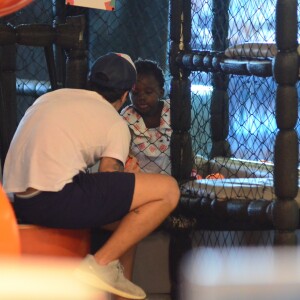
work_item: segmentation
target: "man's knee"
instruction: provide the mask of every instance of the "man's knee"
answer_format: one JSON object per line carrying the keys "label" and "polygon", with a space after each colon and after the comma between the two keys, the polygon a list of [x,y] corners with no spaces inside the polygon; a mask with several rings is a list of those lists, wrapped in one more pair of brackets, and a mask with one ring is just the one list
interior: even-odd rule
{"label": "man's knee", "polygon": [[175,209],[178,204],[180,196],[180,192],[179,187],[177,182],[173,177],[169,176],[168,176],[166,180],[167,180],[166,185],[166,199],[169,201],[173,211],[173,209]]}
{"label": "man's knee", "polygon": [[136,175],[135,198],[138,202],[142,201],[143,203],[148,202],[150,197],[150,200],[160,199],[170,206],[170,209],[175,209],[179,201],[180,193],[177,181],[172,177],[168,175],[156,174],[152,174],[138,173]]}

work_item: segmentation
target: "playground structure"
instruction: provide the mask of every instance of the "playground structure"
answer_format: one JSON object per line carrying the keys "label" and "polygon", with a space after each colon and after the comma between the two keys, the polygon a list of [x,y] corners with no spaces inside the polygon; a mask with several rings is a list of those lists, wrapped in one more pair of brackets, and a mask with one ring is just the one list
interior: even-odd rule
{"label": "playground structure", "polygon": [[[171,143],[172,175],[178,180],[182,189],[182,195],[179,207],[168,221],[165,228],[170,231],[170,270],[172,285],[172,295],[175,299],[180,285],[177,276],[178,264],[185,252],[196,245],[190,233],[198,231],[258,231],[272,230],[275,238],[270,242],[279,245],[297,245],[296,230],[299,226],[298,183],[299,174],[298,165],[299,157],[297,128],[298,124],[298,85],[299,59],[297,50],[298,46],[298,4],[296,0],[285,1],[277,0],[275,7],[276,16],[274,30],[276,43],[244,42],[241,38],[232,42],[228,39],[230,2],[222,0],[202,1],[210,4],[212,19],[210,44],[200,46],[193,39],[193,6],[195,2],[188,0],[170,1],[169,63],[170,81],[171,116],[173,132]],[[58,55],[53,50],[53,46],[66,54],[63,87],[83,87],[88,66],[85,39],[86,21],[83,15],[66,18],[66,22],[54,25],[38,24],[13,25],[4,23],[0,28],[1,54],[1,109],[0,113],[1,155],[2,164],[17,123],[17,93],[36,96],[49,90],[61,87],[54,61]],[[39,80],[26,82],[16,77],[16,63],[15,48],[19,45],[43,48],[47,62],[49,81],[44,86]],[[258,102],[255,112],[250,114],[252,122],[261,117],[258,127],[264,128],[267,133],[263,138],[257,135],[250,138],[250,143],[253,148],[249,155],[245,140],[239,140],[234,132],[242,131],[244,127],[236,119],[236,107],[247,111],[249,103],[244,100],[244,95],[235,89],[241,82],[245,84],[245,89],[260,86],[263,100],[271,100],[268,105],[263,101]],[[218,172],[224,174],[225,180],[190,180],[191,169],[195,166],[202,176]],[[203,94],[191,93],[193,83],[205,81],[212,87],[204,101]],[[263,110],[272,113],[276,121],[276,128],[268,135],[268,129],[274,124],[264,119]],[[208,117],[208,123],[201,124],[201,117]],[[265,86],[270,86],[271,92],[265,94]],[[202,109],[209,107],[207,112],[202,115]],[[255,100],[252,92],[251,104]]]}

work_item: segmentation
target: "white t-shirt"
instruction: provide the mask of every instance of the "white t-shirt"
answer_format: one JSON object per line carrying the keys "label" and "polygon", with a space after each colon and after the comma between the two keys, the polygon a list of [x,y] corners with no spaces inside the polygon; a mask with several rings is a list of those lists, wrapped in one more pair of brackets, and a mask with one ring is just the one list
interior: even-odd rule
{"label": "white t-shirt", "polygon": [[43,191],[60,191],[67,183],[72,182],[72,178],[81,171],[85,171],[88,167],[93,165],[102,157],[111,157],[119,160],[124,163],[128,155],[130,144],[130,133],[126,123],[111,104],[95,92],[76,89],[59,89],[39,97],[26,112],[20,123],[12,141],[5,161],[3,179],[3,185],[6,192],[21,192],[30,187]]}

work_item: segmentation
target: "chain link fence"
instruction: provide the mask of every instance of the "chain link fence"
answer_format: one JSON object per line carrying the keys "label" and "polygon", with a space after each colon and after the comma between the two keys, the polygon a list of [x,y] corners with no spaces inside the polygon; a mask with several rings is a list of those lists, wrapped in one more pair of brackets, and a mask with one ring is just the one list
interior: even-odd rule
{"label": "chain link fence", "polygon": [[[179,226],[192,228],[197,225],[201,228],[189,233],[194,246],[227,247],[246,245],[273,244],[273,231],[262,230],[266,224],[262,219],[272,223],[271,204],[265,199],[274,200],[276,196],[273,189],[274,157],[275,140],[278,130],[276,122],[276,94],[277,84],[272,75],[272,67],[277,51],[275,41],[275,19],[276,1],[260,0],[256,1],[236,0],[228,1],[192,0],[190,49],[185,45],[185,53],[181,55],[181,66],[185,72],[190,71],[191,87],[191,126],[189,131],[191,135],[193,158],[197,171],[203,178],[212,173],[219,173],[233,182],[221,183],[204,181],[194,185],[188,184],[187,198],[194,194],[195,199],[187,199],[186,205],[180,209],[190,216],[189,222],[183,218]],[[233,181],[238,178],[257,179],[268,184],[263,190],[272,190],[272,195],[264,199],[267,193],[259,193],[257,189],[257,181]],[[251,219],[252,204],[257,205],[255,209],[264,211],[264,217]],[[225,223],[237,219],[238,225],[229,226],[221,228]],[[252,69],[255,64],[265,71],[261,73]],[[255,231],[247,229],[246,223],[254,225]],[[298,120],[295,128],[299,138],[299,113]],[[210,231],[201,231],[204,227]],[[299,92],[299,83],[296,88]],[[230,228],[236,228],[232,232]]]}
{"label": "chain link fence", "polygon": [[[272,64],[276,53],[274,49],[275,39],[275,1],[271,0],[191,0],[191,26],[183,29],[188,41],[185,45],[190,53],[185,63],[195,63],[196,67],[183,66],[183,75],[189,73],[191,97],[191,120],[188,132],[191,136],[192,158],[196,172],[204,178],[211,173],[221,173],[227,178],[247,177],[268,179],[274,175],[274,147],[277,131],[275,102],[277,85],[272,75]],[[0,19],[1,24],[9,23],[13,25],[40,23],[53,25],[65,23],[67,16],[84,15],[86,22],[86,47],[89,66],[98,56],[111,51],[128,53],[135,61],[138,57],[156,60],[166,73],[166,98],[169,94],[171,83],[169,56],[172,51],[170,44],[173,33],[169,29],[169,17],[179,12],[171,11],[170,2],[174,8],[189,1],[145,0],[116,0],[116,8],[113,12],[66,6],[63,0],[35,0],[32,4],[13,15]],[[250,202],[254,194],[240,185],[236,194],[242,193],[248,201],[237,204],[228,216],[228,207],[222,202],[214,201],[215,193],[207,191],[208,185],[203,185],[206,189],[205,194],[197,195],[197,200],[179,208],[189,216],[192,212],[192,217],[171,220],[179,233],[180,237],[179,243],[173,240],[169,249],[185,248],[204,246],[225,248],[244,245],[268,245],[273,243],[273,231],[266,230],[271,222],[267,215],[270,211],[269,205],[262,201]],[[39,95],[51,89],[44,48],[17,45],[17,105],[18,121],[22,117],[25,111]],[[55,53],[59,87],[63,87],[64,74],[59,67],[66,59],[65,54],[54,48]],[[237,220],[240,227],[232,226],[220,228],[223,220],[219,221],[218,216],[227,213],[226,220]],[[250,53],[248,57],[242,51],[236,56],[227,55],[226,50],[247,43],[248,47],[240,49]],[[264,54],[260,53],[261,49],[256,43],[267,44]],[[171,255],[174,264],[178,263],[181,252],[179,256]],[[254,219],[249,219],[248,211],[255,213]],[[179,40],[178,53],[185,41]],[[299,113],[296,128],[299,137]],[[183,144],[189,140],[182,140],[179,134],[178,141]],[[211,214],[212,208],[216,208],[216,214]],[[256,194],[258,200],[262,200],[260,194]],[[247,228],[249,223],[255,230]],[[198,223],[201,229],[193,227]],[[180,63],[176,61],[176,69]],[[267,218],[268,224],[263,223]],[[180,88],[186,89],[177,83]]]}
{"label": "chain link fence", "polygon": [[[86,20],[86,47],[89,65],[98,57],[108,52],[123,52],[129,54],[134,61],[140,57],[154,60],[159,62],[163,69],[167,70],[168,24],[168,18],[169,4],[167,0],[159,1],[116,1],[116,7],[114,11],[108,11],[76,7],[66,6],[64,0],[54,0],[50,1],[42,0],[35,0],[28,6],[14,14],[0,19],[1,24],[5,24],[9,23],[16,27],[21,24],[47,24],[52,25],[64,23],[67,16],[84,15]],[[26,109],[32,104],[36,97],[50,89],[49,77],[43,48],[18,45],[17,50],[17,61],[18,121],[22,117]],[[38,85],[38,95],[26,95],[26,90],[31,90],[32,83]],[[58,63],[63,63],[62,58],[59,58],[57,53],[56,59]],[[57,74],[60,79],[64,74]]]}
{"label": "chain link fence", "polygon": [[[241,75],[228,74],[228,88],[229,130],[227,140],[230,146],[231,157],[249,160],[273,162],[274,142],[277,129],[275,118],[275,105],[276,85],[272,77],[245,76]],[[228,34],[226,38],[227,48],[244,43],[275,43],[275,1],[251,1],[235,0],[230,2],[227,17]],[[192,136],[194,152],[210,158],[212,143],[210,139],[211,134],[209,125],[212,88],[212,73],[202,72],[193,72],[191,76],[193,85],[192,90]],[[212,1],[192,1],[192,31],[191,48],[199,50],[214,50],[212,33],[213,13]],[[241,55],[234,63],[245,63]],[[251,59],[262,60],[262,56]],[[272,60],[270,56],[267,60]]]}
{"label": "chain link fence", "polygon": [[[229,72],[221,72],[210,65],[205,69],[191,70],[191,125],[190,130],[194,160],[197,164],[197,172],[204,177],[211,172],[219,172],[228,177],[237,177],[242,176],[255,177],[260,176],[266,178],[273,175],[274,145],[277,129],[275,114],[275,104],[276,84],[270,72],[262,76]],[[67,16],[84,15],[86,22],[86,47],[89,65],[99,56],[111,51],[128,53],[134,60],[140,57],[158,61],[166,75],[166,96],[168,96],[170,83],[168,57],[169,49],[169,18],[171,1],[163,0],[144,0],[116,1],[116,8],[113,12],[66,6],[62,0],[35,0],[32,4],[13,15],[0,19],[1,24],[9,23],[13,25],[40,23],[54,25],[64,23]],[[242,43],[265,43],[270,44],[269,52],[275,41],[275,1],[269,0],[248,1],[244,0],[219,1],[207,0],[193,0],[191,8],[191,33],[190,48],[201,54],[210,63],[209,53],[213,52],[224,61],[224,55],[226,49]],[[19,120],[38,95],[50,90],[49,76],[45,59],[45,48],[17,45],[17,104]],[[218,74],[222,74],[222,81],[226,83],[221,89],[226,90],[228,96],[217,107],[228,113],[227,120],[225,139],[220,143],[223,148],[220,152],[220,147],[213,142],[212,135],[211,111],[214,89],[220,78]],[[245,58],[242,54],[237,58],[225,57],[232,68],[242,65],[246,68],[250,66],[249,62],[271,65],[274,56]],[[222,156],[222,161],[216,161],[214,165],[207,168],[207,160],[217,156]],[[207,235],[195,235],[196,244],[201,244]],[[57,62],[64,63],[59,52],[55,49]],[[57,69],[60,86],[63,86],[62,74]],[[214,244],[215,238],[209,237],[207,244]],[[268,243],[270,239],[262,236],[260,240]],[[38,92],[31,93],[33,84]],[[299,120],[296,128],[299,133]],[[220,20],[215,21],[216,15]],[[252,162],[259,163],[254,166]]]}
{"label": "chain link fence", "polygon": [[[49,24],[62,23],[68,15],[85,14],[87,22],[86,39],[89,65],[100,55],[111,51],[128,53],[134,60],[140,57],[155,60],[159,62],[166,74],[166,97],[169,83],[167,58],[168,50],[168,29],[169,1],[116,1],[116,8],[114,12],[65,6],[64,1],[50,1],[36,0],[32,4],[15,14],[2,18],[2,23],[8,22],[13,25],[38,23]],[[274,141],[276,130],[274,99],[276,86],[273,79],[250,76],[229,75],[228,97],[229,101],[229,132],[227,140],[230,146],[231,156],[244,159],[272,162]],[[274,1],[257,1],[253,3],[235,0],[230,2],[228,13],[228,33],[227,42],[229,47],[239,43],[254,42],[274,43],[275,35],[275,6]],[[209,158],[212,145],[210,127],[210,111],[212,88],[212,74],[205,72],[192,72],[190,77],[192,82],[192,117],[191,132],[193,144],[193,152]],[[24,92],[26,85],[34,84],[39,85],[40,94],[46,92],[50,87],[44,52],[43,48],[19,45],[17,48],[18,120],[37,97]],[[191,49],[212,50],[213,42],[212,32],[213,12],[213,6],[212,1],[192,1]],[[200,174],[204,172],[197,170]]]}

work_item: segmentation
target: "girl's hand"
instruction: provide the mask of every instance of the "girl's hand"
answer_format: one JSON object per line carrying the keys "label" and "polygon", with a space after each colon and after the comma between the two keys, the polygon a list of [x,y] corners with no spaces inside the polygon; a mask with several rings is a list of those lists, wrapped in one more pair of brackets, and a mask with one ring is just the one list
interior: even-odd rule
{"label": "girl's hand", "polygon": [[135,173],[136,173],[140,172],[140,168],[138,162],[136,158],[130,155],[129,155],[126,161],[124,169],[124,172]]}

